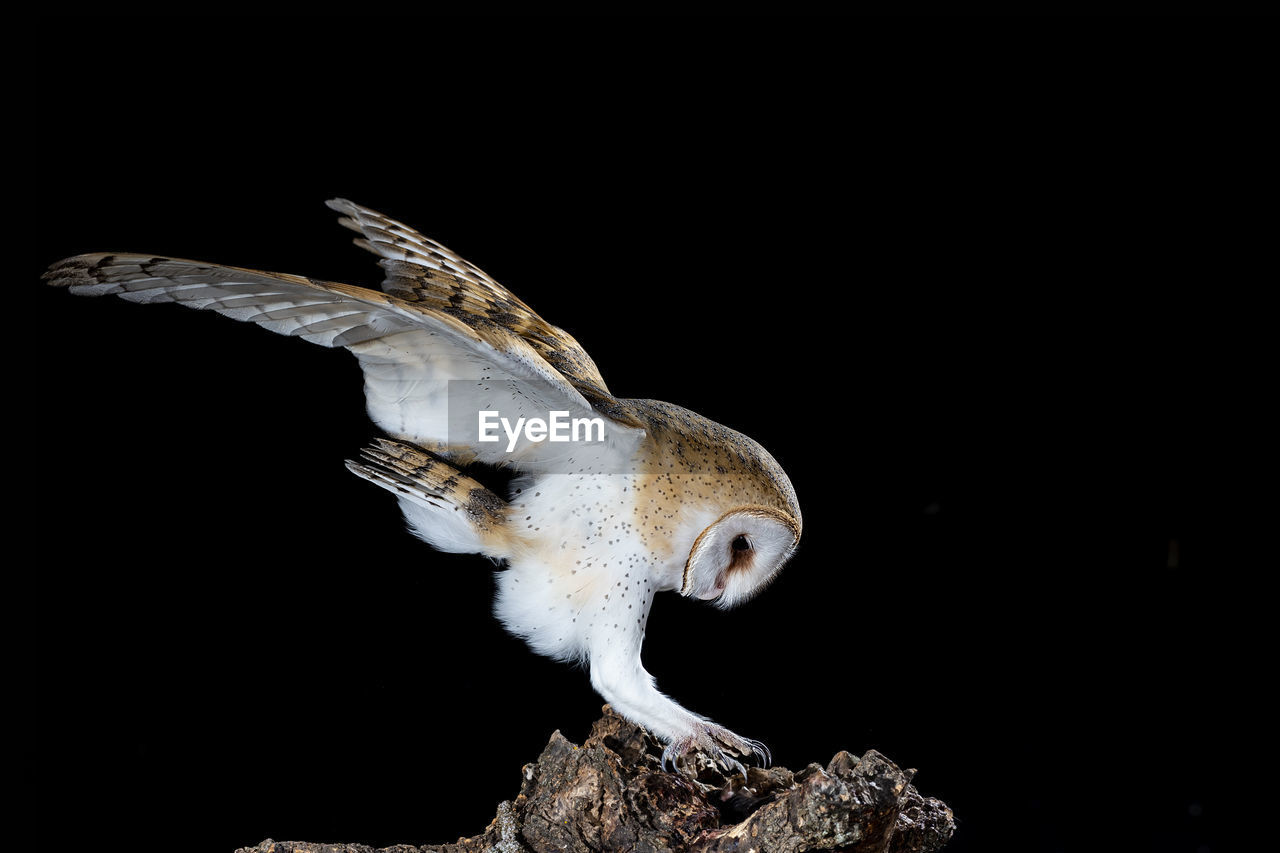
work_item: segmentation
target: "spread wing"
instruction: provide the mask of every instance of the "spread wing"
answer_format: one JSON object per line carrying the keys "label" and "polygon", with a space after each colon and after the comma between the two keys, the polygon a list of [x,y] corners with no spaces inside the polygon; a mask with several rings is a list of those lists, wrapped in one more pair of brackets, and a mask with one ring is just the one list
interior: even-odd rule
{"label": "spread wing", "polygon": [[[81,295],[116,295],[135,302],[170,302],[212,311],[328,347],[344,347],[354,353],[363,368],[368,412],[376,424],[391,436],[425,446],[457,462],[479,461],[533,471],[555,465],[564,449],[520,438],[509,453],[507,440],[477,442],[476,409],[495,410],[511,420],[563,410],[569,418],[600,418],[606,422],[605,439],[593,448],[599,462],[629,455],[644,431],[606,391],[588,357],[567,334],[558,348],[554,329],[475,267],[417,236],[422,248],[412,261],[407,250],[387,282],[418,281],[420,289],[389,287],[387,293],[304,277],[178,259],[128,254],[95,254],[72,257],[54,264],[44,276],[48,283]],[[543,353],[564,352],[557,362],[580,368],[568,375],[555,367]]]}
{"label": "spread wing", "polygon": [[339,223],[361,235],[353,242],[379,256],[379,264],[387,274],[382,284],[383,290],[406,302],[416,304],[453,317],[478,330],[494,325],[510,330],[531,346],[549,365],[589,397],[610,394],[593,360],[572,336],[560,328],[546,322],[516,296],[479,269],[441,245],[400,222],[341,198],[326,202],[329,207],[344,214]]}

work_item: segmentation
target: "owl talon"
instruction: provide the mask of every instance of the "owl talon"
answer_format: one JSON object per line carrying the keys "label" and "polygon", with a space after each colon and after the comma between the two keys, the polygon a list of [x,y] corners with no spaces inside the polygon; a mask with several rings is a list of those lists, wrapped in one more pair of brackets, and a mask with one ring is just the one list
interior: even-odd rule
{"label": "owl talon", "polygon": [[745,782],[747,775],[747,769],[736,756],[753,759],[762,767],[768,767],[772,756],[766,746],[758,741],[742,738],[723,728],[712,724],[704,724],[693,734],[671,741],[662,754],[661,765],[664,771],[677,772],[695,779],[699,769],[694,762],[686,760],[690,753],[701,753],[721,770],[731,774],[740,774]]}
{"label": "owl talon", "polygon": [[752,754],[758,759],[758,764],[761,768],[766,769],[770,767],[772,762],[771,752],[766,745],[761,742],[751,739],[746,739],[750,745]]}

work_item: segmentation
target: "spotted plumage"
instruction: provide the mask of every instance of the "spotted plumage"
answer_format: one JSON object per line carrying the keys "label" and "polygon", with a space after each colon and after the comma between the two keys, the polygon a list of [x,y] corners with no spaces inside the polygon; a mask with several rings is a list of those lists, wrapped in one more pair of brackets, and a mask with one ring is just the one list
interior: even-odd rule
{"label": "spotted plumage", "polygon": [[[548,323],[483,271],[399,222],[345,200],[333,200],[342,225],[358,233],[356,244],[376,254],[385,274],[381,292],[340,283],[180,259],[126,254],[87,254],[57,262],[44,276],[49,283],[82,295],[115,295],[136,302],[176,302],[354,353],[363,370],[368,415],[390,438],[378,440],[347,466],[357,475],[393,493],[414,533],[440,551],[484,554],[501,564],[494,610],[504,625],[542,655],[587,663],[593,685],[620,712],[668,742],[665,759],[688,771],[687,755],[696,750],[726,768],[741,769],[739,758],[767,759],[767,750],[683,708],[658,691],[639,659],[654,594],[670,590],[730,607],[759,592],[790,557],[801,534],[801,515],[791,483],[777,462],[755,441],[683,408],[657,401],[613,397],[591,358],[570,334]],[[600,421],[598,437],[567,440],[557,448],[554,424],[558,415],[586,425]],[[502,466],[514,475],[503,496],[482,483],[485,466]],[[505,433],[495,440],[485,432],[486,414],[500,415]]]}

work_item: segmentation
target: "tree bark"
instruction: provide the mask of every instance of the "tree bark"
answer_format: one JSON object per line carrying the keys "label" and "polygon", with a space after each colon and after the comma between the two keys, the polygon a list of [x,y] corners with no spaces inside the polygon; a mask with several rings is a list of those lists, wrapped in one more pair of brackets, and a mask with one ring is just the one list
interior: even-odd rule
{"label": "tree bark", "polygon": [[[859,758],[840,751],[825,768],[815,763],[795,773],[780,766],[766,770],[750,767],[745,785],[738,775],[731,782],[703,761],[697,781],[660,769],[661,746],[646,730],[626,721],[607,707],[581,748],[555,732],[536,762],[524,766],[521,790],[514,800],[500,803],[496,817],[482,834],[445,845],[381,847],[381,853],[583,853],[590,851],[634,851],[638,853],[797,853],[814,849],[851,853],[932,853],[942,848],[955,830],[952,810],[939,800],[922,796],[910,783],[914,770],[902,770],[876,751],[869,751]],[[236,853],[378,853],[370,846],[267,841],[252,848],[242,848]]]}

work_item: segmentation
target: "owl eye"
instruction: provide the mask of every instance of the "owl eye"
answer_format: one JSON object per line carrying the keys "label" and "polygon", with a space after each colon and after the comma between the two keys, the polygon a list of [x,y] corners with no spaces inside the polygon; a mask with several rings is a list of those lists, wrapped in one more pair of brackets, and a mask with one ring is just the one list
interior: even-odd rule
{"label": "owl eye", "polygon": [[732,541],[731,546],[732,550],[739,553],[747,551],[751,549],[751,542],[743,535],[739,535]]}

